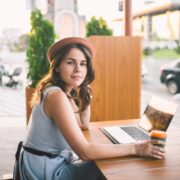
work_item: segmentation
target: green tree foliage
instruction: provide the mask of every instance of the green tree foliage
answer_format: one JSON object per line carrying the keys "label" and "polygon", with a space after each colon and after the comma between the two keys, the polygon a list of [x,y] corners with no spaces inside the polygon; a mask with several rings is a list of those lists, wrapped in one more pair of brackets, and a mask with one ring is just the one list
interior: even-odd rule
{"label": "green tree foliage", "polygon": [[35,87],[40,79],[48,72],[49,67],[49,63],[47,59],[47,53],[48,49],[55,39],[55,35],[53,26],[49,21],[44,19],[42,14],[41,14],[40,10],[33,10],[31,14],[31,31],[29,35],[29,39],[27,52],[27,61],[29,65],[28,71],[28,77],[32,82],[30,86]]}
{"label": "green tree foliage", "polygon": [[180,54],[180,40],[178,40],[176,41],[177,47],[175,49],[176,53],[179,54]]}
{"label": "green tree foliage", "polygon": [[175,50],[177,54],[180,54],[180,46],[178,46]]}
{"label": "green tree foliage", "polygon": [[87,22],[86,28],[87,32],[86,34],[87,36],[96,35],[112,35],[112,31],[107,25],[106,21],[101,17],[98,19],[97,20],[95,16],[94,15],[88,23]]}

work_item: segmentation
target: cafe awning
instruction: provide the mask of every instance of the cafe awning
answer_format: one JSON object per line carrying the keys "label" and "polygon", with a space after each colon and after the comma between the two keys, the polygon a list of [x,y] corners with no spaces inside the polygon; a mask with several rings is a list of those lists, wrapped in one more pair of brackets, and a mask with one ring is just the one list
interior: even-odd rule
{"label": "cafe awning", "polygon": [[[170,11],[180,10],[180,1],[178,2],[172,1],[170,2],[160,3],[156,3],[150,4],[147,6],[142,8],[142,10],[138,10],[138,11],[132,13],[133,20],[135,18],[149,15],[152,16],[165,13],[165,12]],[[121,21],[123,20],[122,17],[120,18],[114,19],[114,21]]]}
{"label": "cafe awning", "polygon": [[159,3],[155,4],[157,3],[148,6],[148,7],[143,8],[142,11],[140,11],[133,13],[133,18],[135,18],[149,15],[153,16],[154,15],[162,14],[168,11],[171,11],[180,10],[180,2],[168,2],[166,3],[157,4]]}

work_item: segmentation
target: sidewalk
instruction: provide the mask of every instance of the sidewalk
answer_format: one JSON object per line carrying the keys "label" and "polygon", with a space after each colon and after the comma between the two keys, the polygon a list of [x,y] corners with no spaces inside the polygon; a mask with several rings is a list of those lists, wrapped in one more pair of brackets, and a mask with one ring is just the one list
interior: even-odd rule
{"label": "sidewalk", "polygon": [[24,90],[18,90],[0,87],[0,179],[2,179],[2,175],[5,174],[12,173],[13,169],[14,161],[15,161],[14,157],[18,142],[24,138],[25,133],[26,129],[25,124],[25,105]]}
{"label": "sidewalk", "polygon": [[[15,159],[14,158],[16,149],[19,141],[23,140],[25,136],[26,128],[25,121],[26,123],[25,116],[25,105],[24,90],[16,91],[18,90],[8,89],[4,89],[0,88],[0,178],[1,180],[3,174],[13,173],[13,167]],[[152,92],[142,91],[141,106],[141,115],[152,96]],[[179,122],[180,116],[180,108],[179,108],[177,113],[172,122],[178,126],[180,126],[180,120]]]}

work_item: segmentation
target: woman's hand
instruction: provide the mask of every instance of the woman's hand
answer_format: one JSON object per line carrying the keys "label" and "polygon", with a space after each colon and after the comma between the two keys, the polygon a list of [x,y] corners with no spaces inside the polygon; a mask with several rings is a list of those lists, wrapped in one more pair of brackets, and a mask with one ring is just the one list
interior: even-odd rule
{"label": "woman's hand", "polygon": [[139,143],[135,144],[134,153],[136,155],[144,157],[150,157],[158,159],[164,159],[165,155],[165,150],[162,148],[158,146],[155,146],[155,144],[162,144],[163,142],[155,140],[149,140],[151,141],[141,142],[137,142]]}

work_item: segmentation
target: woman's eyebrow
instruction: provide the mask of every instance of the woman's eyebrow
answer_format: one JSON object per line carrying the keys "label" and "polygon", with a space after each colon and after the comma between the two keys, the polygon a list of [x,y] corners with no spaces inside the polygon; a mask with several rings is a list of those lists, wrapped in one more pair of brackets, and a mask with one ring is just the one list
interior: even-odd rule
{"label": "woman's eyebrow", "polygon": [[74,58],[66,58],[66,60],[69,60],[76,61]]}
{"label": "woman's eyebrow", "polygon": [[[76,59],[70,57],[65,60],[68,60],[76,61]],[[81,62],[87,62],[87,60],[81,60]]]}

